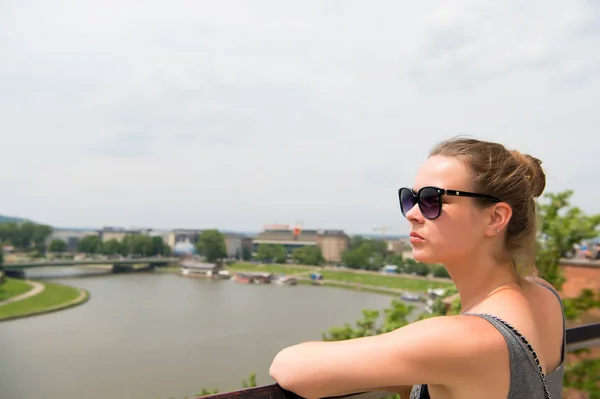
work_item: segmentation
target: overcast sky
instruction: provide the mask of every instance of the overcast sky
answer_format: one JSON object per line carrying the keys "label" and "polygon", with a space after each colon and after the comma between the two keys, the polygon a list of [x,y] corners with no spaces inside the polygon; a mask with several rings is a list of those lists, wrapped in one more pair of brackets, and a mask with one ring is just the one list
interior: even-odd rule
{"label": "overcast sky", "polygon": [[296,2],[269,1],[31,0],[0,0],[0,214],[24,217],[61,227],[95,227],[106,226],[173,228],[182,227],[260,230],[263,224],[302,220],[306,228],[340,228],[352,233],[371,233],[375,226],[390,226],[389,233],[407,233],[407,223],[399,213],[397,187],[412,184],[414,173],[437,141],[461,134],[498,141],[542,159],[548,178],[547,192],[575,189],[574,203],[588,212],[600,212],[600,1],[538,1],[306,1]]}

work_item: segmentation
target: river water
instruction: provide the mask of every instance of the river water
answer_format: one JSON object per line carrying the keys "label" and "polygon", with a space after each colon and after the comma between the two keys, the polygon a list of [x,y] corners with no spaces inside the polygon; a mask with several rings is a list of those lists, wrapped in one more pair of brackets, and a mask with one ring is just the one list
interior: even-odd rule
{"label": "river water", "polygon": [[381,309],[389,305],[391,297],[343,289],[311,286],[244,285],[229,281],[209,281],[159,272],[58,279],[54,281],[87,289],[91,295],[90,301],[84,305],[56,313],[0,323],[0,399],[72,399],[180,399],[197,394],[203,387],[227,391],[241,388],[241,380],[256,372],[259,385],[273,383],[268,374],[270,362],[278,351],[286,346],[306,340],[320,340],[322,331],[360,318],[362,309]]}

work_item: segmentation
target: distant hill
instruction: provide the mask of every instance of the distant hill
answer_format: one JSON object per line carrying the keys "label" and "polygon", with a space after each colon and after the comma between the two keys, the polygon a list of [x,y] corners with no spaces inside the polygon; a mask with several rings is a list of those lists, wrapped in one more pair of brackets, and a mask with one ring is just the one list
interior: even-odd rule
{"label": "distant hill", "polygon": [[0,215],[0,223],[19,223],[29,221],[26,219],[16,217],[6,216]]}

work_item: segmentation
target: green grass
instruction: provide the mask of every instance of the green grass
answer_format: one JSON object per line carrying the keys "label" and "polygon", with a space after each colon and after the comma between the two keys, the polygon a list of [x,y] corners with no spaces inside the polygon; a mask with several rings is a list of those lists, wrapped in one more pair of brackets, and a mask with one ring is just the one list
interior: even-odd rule
{"label": "green grass", "polygon": [[242,271],[257,272],[265,272],[270,273],[291,275],[294,274],[309,273],[313,271],[319,272],[322,268],[315,266],[283,265],[284,264],[258,264],[241,263],[237,264],[234,264],[226,267],[232,272]]}
{"label": "green grass", "polygon": [[321,272],[324,280],[349,282],[382,287],[393,288],[419,292],[425,291],[429,288],[445,288],[453,286],[451,282],[446,283],[437,281],[430,281],[423,279],[398,276],[390,276],[367,273],[361,273],[350,271],[335,271],[325,270]]}
{"label": "green grass", "polygon": [[[43,313],[60,309],[84,302],[88,299],[88,295],[85,291],[69,286],[58,284],[44,282],[45,290],[40,293],[29,298],[19,301],[0,306],[0,320],[34,314]],[[81,297],[80,301],[75,300]]]}
{"label": "green grass", "polygon": [[8,299],[25,293],[34,288],[24,281],[17,279],[6,278],[5,284],[0,285],[0,302]]}
{"label": "green grass", "polygon": [[399,296],[399,292],[388,291],[384,289],[380,289],[367,287],[360,287],[360,289],[351,286],[335,283],[337,282],[324,282],[321,286],[329,287],[349,289],[358,291],[363,292],[368,292],[386,295],[390,295],[395,297]]}

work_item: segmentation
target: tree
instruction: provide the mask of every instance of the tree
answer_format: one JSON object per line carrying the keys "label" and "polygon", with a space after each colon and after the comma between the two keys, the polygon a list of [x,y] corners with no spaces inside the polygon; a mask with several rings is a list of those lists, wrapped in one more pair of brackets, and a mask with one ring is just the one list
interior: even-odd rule
{"label": "tree", "polygon": [[5,283],[5,278],[3,266],[4,257],[2,243],[0,240],[0,285]]}
{"label": "tree", "polygon": [[246,246],[243,246],[242,249],[242,259],[245,261],[250,261],[252,258],[252,253],[251,249]]}
{"label": "tree", "polygon": [[275,263],[279,263],[282,264],[286,263],[287,257],[287,251],[285,247],[283,245],[279,244],[275,244],[274,246],[273,244],[273,253],[274,257],[273,259]]}
{"label": "tree", "polygon": [[257,247],[256,255],[256,259],[262,262],[272,262],[273,258],[271,247],[269,244],[259,244]]}
{"label": "tree", "polygon": [[170,246],[166,245],[164,245],[162,252],[162,256],[163,256],[167,257],[172,255],[172,250]]}
{"label": "tree", "polygon": [[244,380],[242,380],[242,384],[243,388],[249,388],[256,387],[257,385],[256,378],[256,374],[253,372],[252,372],[249,377],[248,381]]}
{"label": "tree", "polygon": [[588,358],[577,362],[566,365],[565,370],[564,387],[567,388],[569,387],[582,390],[588,394],[590,399],[600,399],[600,386],[598,383],[598,375],[600,375],[600,359],[594,359]]}
{"label": "tree", "polygon": [[47,239],[52,235],[53,230],[50,226],[38,224],[34,224],[33,232],[31,239],[36,249],[44,253],[45,247],[45,243]]}
{"label": "tree", "polygon": [[403,256],[402,254],[393,254],[389,256],[388,257],[385,262],[389,265],[395,265],[401,267],[404,265],[404,261]]}
{"label": "tree", "polygon": [[114,255],[121,254],[122,248],[122,247],[121,243],[117,240],[113,238],[103,243],[102,244],[102,253],[105,255]]}
{"label": "tree", "polygon": [[350,268],[357,269],[373,269],[375,265],[372,264],[372,261],[374,253],[371,247],[368,243],[363,243],[358,247],[342,252],[342,261],[344,265]]}
{"label": "tree", "polygon": [[129,237],[129,253],[138,255],[147,256],[154,254],[154,248],[155,244],[151,236],[145,235],[139,234],[141,235],[133,235]]}
{"label": "tree", "polygon": [[360,236],[353,236],[348,249],[342,253],[342,261],[347,267],[357,269],[378,270],[382,267],[387,256],[387,244],[385,241],[372,239],[366,239]]}
{"label": "tree", "polygon": [[435,265],[431,270],[434,277],[439,278],[448,278],[450,277],[448,272],[445,267],[444,267],[440,265]]}
{"label": "tree", "polygon": [[52,252],[62,253],[67,251],[67,244],[64,240],[56,238],[51,241],[51,242],[49,246],[49,251]]}
{"label": "tree", "polygon": [[287,256],[287,252],[284,246],[280,244],[260,244],[257,248],[257,252],[256,259],[264,262],[285,263]]}
{"label": "tree", "polygon": [[116,254],[120,254],[124,256],[131,255],[151,256],[160,255],[171,255],[171,249],[165,245],[162,237],[158,236],[151,237],[151,236],[144,234],[127,234],[120,242],[115,239],[109,240],[103,243],[103,253],[109,255]]}
{"label": "tree", "polygon": [[316,246],[306,246],[297,248],[292,251],[292,256],[295,261],[300,264],[307,265],[313,265],[317,266],[320,265],[325,261],[322,254],[320,247]]}
{"label": "tree", "polygon": [[99,236],[94,235],[89,235],[82,238],[77,244],[77,250],[84,253],[93,254],[99,253],[101,252],[103,244]]}
{"label": "tree", "polygon": [[[244,389],[247,388],[257,387],[256,374],[252,371],[247,382],[244,378],[242,381],[242,386]],[[219,389],[210,389],[202,388],[202,390],[196,394],[197,397],[201,397],[205,396],[212,395],[219,393]]]}
{"label": "tree", "polygon": [[152,236],[152,251],[151,255],[153,256],[158,255],[163,255],[166,245],[165,245],[162,237],[158,236],[154,236],[153,238]]}
{"label": "tree", "polygon": [[28,251],[34,249],[44,252],[45,243],[52,233],[53,230],[50,226],[32,223],[32,222],[27,221],[25,222],[17,223],[13,222],[7,223],[0,223],[0,241],[11,244],[16,249],[22,251]]}
{"label": "tree", "polygon": [[541,277],[553,284],[559,290],[564,280],[561,274],[559,263],[562,258],[573,249],[574,245],[586,239],[597,237],[599,233],[597,228],[600,223],[600,214],[587,216],[580,208],[571,206],[570,201],[573,191],[567,190],[561,193],[545,195],[546,203],[538,203],[538,210],[541,223],[538,238],[538,249],[536,259],[536,266]]}
{"label": "tree", "polygon": [[571,298],[566,298],[562,300],[564,307],[565,318],[572,320],[578,320],[583,313],[591,309],[600,308],[600,290],[596,292],[590,289],[583,289],[579,297]]}
{"label": "tree", "polygon": [[17,234],[19,244],[18,247],[24,250],[29,250],[32,246],[35,227],[35,224],[31,222],[22,222],[18,227],[18,236]]}
{"label": "tree", "polygon": [[414,310],[414,307],[403,302],[395,299],[391,301],[390,308],[384,309],[382,323],[378,323],[381,316],[381,312],[374,310],[370,310],[366,309],[362,311],[363,318],[355,322],[356,328],[347,323],[341,327],[334,327],[328,330],[328,332],[322,334],[323,341],[336,341],[369,336],[373,336],[392,331],[408,324],[407,316]]}
{"label": "tree", "polygon": [[196,245],[196,249],[199,254],[203,254],[208,262],[214,262],[219,259],[226,258],[227,254],[226,246],[224,237],[217,229],[211,229],[209,230],[204,230],[199,237]]}
{"label": "tree", "polygon": [[421,262],[418,262],[413,259],[406,259],[403,268],[403,272],[411,274],[413,273],[420,276],[426,276],[430,273],[430,269],[429,265]]}

